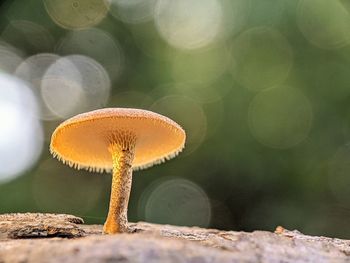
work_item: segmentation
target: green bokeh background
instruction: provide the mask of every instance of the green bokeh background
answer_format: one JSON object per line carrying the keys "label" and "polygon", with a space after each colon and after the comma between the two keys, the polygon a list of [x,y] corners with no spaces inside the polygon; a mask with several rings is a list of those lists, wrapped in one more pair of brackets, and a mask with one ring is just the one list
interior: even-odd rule
{"label": "green bokeh background", "polygon": [[[198,225],[214,228],[250,231],[258,229],[272,231],[279,225],[311,234],[350,238],[348,223],[350,216],[350,119],[350,45],[336,40],[341,34],[341,39],[350,38],[350,23],[343,28],[326,24],[344,16],[326,5],[326,1],[318,0],[299,1],[291,0],[252,0],[244,21],[238,30],[197,50],[182,50],[173,46],[160,37],[152,21],[136,24],[123,23],[109,13],[96,27],[108,32],[119,43],[124,59],[122,72],[113,80],[108,107],[131,107],[149,109],[165,114],[184,126],[189,138],[187,149],[175,159],[143,171],[135,172],[128,214],[130,221],[151,221],[161,223],[193,224],[190,218],[176,212],[177,202],[165,198],[175,198],[176,194],[163,197],[161,204],[172,204],[175,208],[169,208],[170,218],[154,207],[146,214],[144,205],[153,186],[168,181],[177,183],[184,178],[193,190],[185,201],[191,200],[191,193],[199,193],[210,205],[210,221]],[[49,153],[49,143],[46,139],[42,155],[31,169],[15,179],[0,185],[0,213],[17,212],[46,212],[69,213],[83,217],[87,223],[103,223],[107,213],[111,176],[73,170],[53,159]],[[56,53],[55,46],[68,31],[54,23],[48,15],[42,2],[37,0],[9,0],[0,5],[0,32],[4,32],[12,20],[26,20],[44,26],[54,38],[53,45],[37,47],[30,41],[37,36],[20,33],[15,27],[0,34],[0,38],[22,51],[25,57],[44,52]],[[42,121],[47,138],[60,121]],[[322,22],[310,30],[307,26],[313,23],[315,16]],[[189,213],[198,213],[195,203],[185,209]],[[322,6],[313,13],[306,6],[314,4]],[[347,1],[335,1],[343,6],[347,13]],[[305,13],[299,10],[306,4]]]}

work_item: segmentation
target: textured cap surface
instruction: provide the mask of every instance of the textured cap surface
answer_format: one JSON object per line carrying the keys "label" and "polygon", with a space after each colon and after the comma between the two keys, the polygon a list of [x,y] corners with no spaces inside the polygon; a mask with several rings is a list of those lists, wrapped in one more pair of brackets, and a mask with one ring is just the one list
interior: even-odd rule
{"label": "textured cap surface", "polygon": [[111,142],[111,138],[125,134],[132,134],[136,137],[135,156],[133,163],[133,169],[141,169],[149,167],[155,164],[160,163],[177,155],[184,147],[186,136],[185,131],[177,123],[166,117],[150,111],[137,109],[125,108],[107,108],[80,114],[65,121],[58,126],[52,135],[50,147],[50,150],[53,155],[65,163],[76,168],[81,169],[81,168],[93,171],[110,171],[112,168],[112,158],[108,148]]}

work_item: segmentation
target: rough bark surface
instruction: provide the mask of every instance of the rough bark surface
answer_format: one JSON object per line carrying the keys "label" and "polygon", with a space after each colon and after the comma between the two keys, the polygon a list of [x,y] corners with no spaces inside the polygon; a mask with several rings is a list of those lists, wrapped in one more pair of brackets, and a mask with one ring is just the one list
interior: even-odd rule
{"label": "rough bark surface", "polygon": [[57,262],[73,263],[82,262],[216,262],[310,262],[350,262],[350,241],[332,238],[307,236],[297,231],[290,231],[278,226],[275,233],[263,231],[256,231],[251,233],[205,229],[194,227],[181,227],[143,223],[130,223],[133,234],[102,235],[102,225],[83,225],[83,219],[69,215],[41,214],[25,213],[27,214],[12,214],[0,215],[0,263]]}

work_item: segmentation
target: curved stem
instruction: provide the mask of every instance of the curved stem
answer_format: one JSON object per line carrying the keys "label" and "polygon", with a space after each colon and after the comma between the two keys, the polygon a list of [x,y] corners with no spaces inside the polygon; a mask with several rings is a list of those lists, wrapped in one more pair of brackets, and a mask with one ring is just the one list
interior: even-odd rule
{"label": "curved stem", "polygon": [[126,147],[126,149],[116,144],[112,144],[109,148],[112,156],[113,164],[113,172],[110,201],[108,216],[104,225],[103,231],[107,234],[122,233],[128,231],[128,227],[127,212],[130,193],[132,181],[132,163],[134,156],[134,147]]}

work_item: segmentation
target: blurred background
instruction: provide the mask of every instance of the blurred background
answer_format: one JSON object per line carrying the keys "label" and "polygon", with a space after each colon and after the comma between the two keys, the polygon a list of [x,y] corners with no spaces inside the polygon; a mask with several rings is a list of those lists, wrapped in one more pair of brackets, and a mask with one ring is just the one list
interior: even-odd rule
{"label": "blurred background", "polygon": [[103,223],[107,215],[111,176],[74,170],[60,163],[49,154],[50,135],[60,122],[79,113],[103,107],[130,107],[148,109],[168,116],[183,126],[188,134],[186,149],[177,158],[147,170],[134,172],[128,220],[235,230],[274,230],[277,225],[311,234],[350,238],[350,76],[350,2],[343,0],[175,0],[7,0],[0,5],[0,213],[17,212],[45,212],[68,213],[83,217],[87,223]]}

